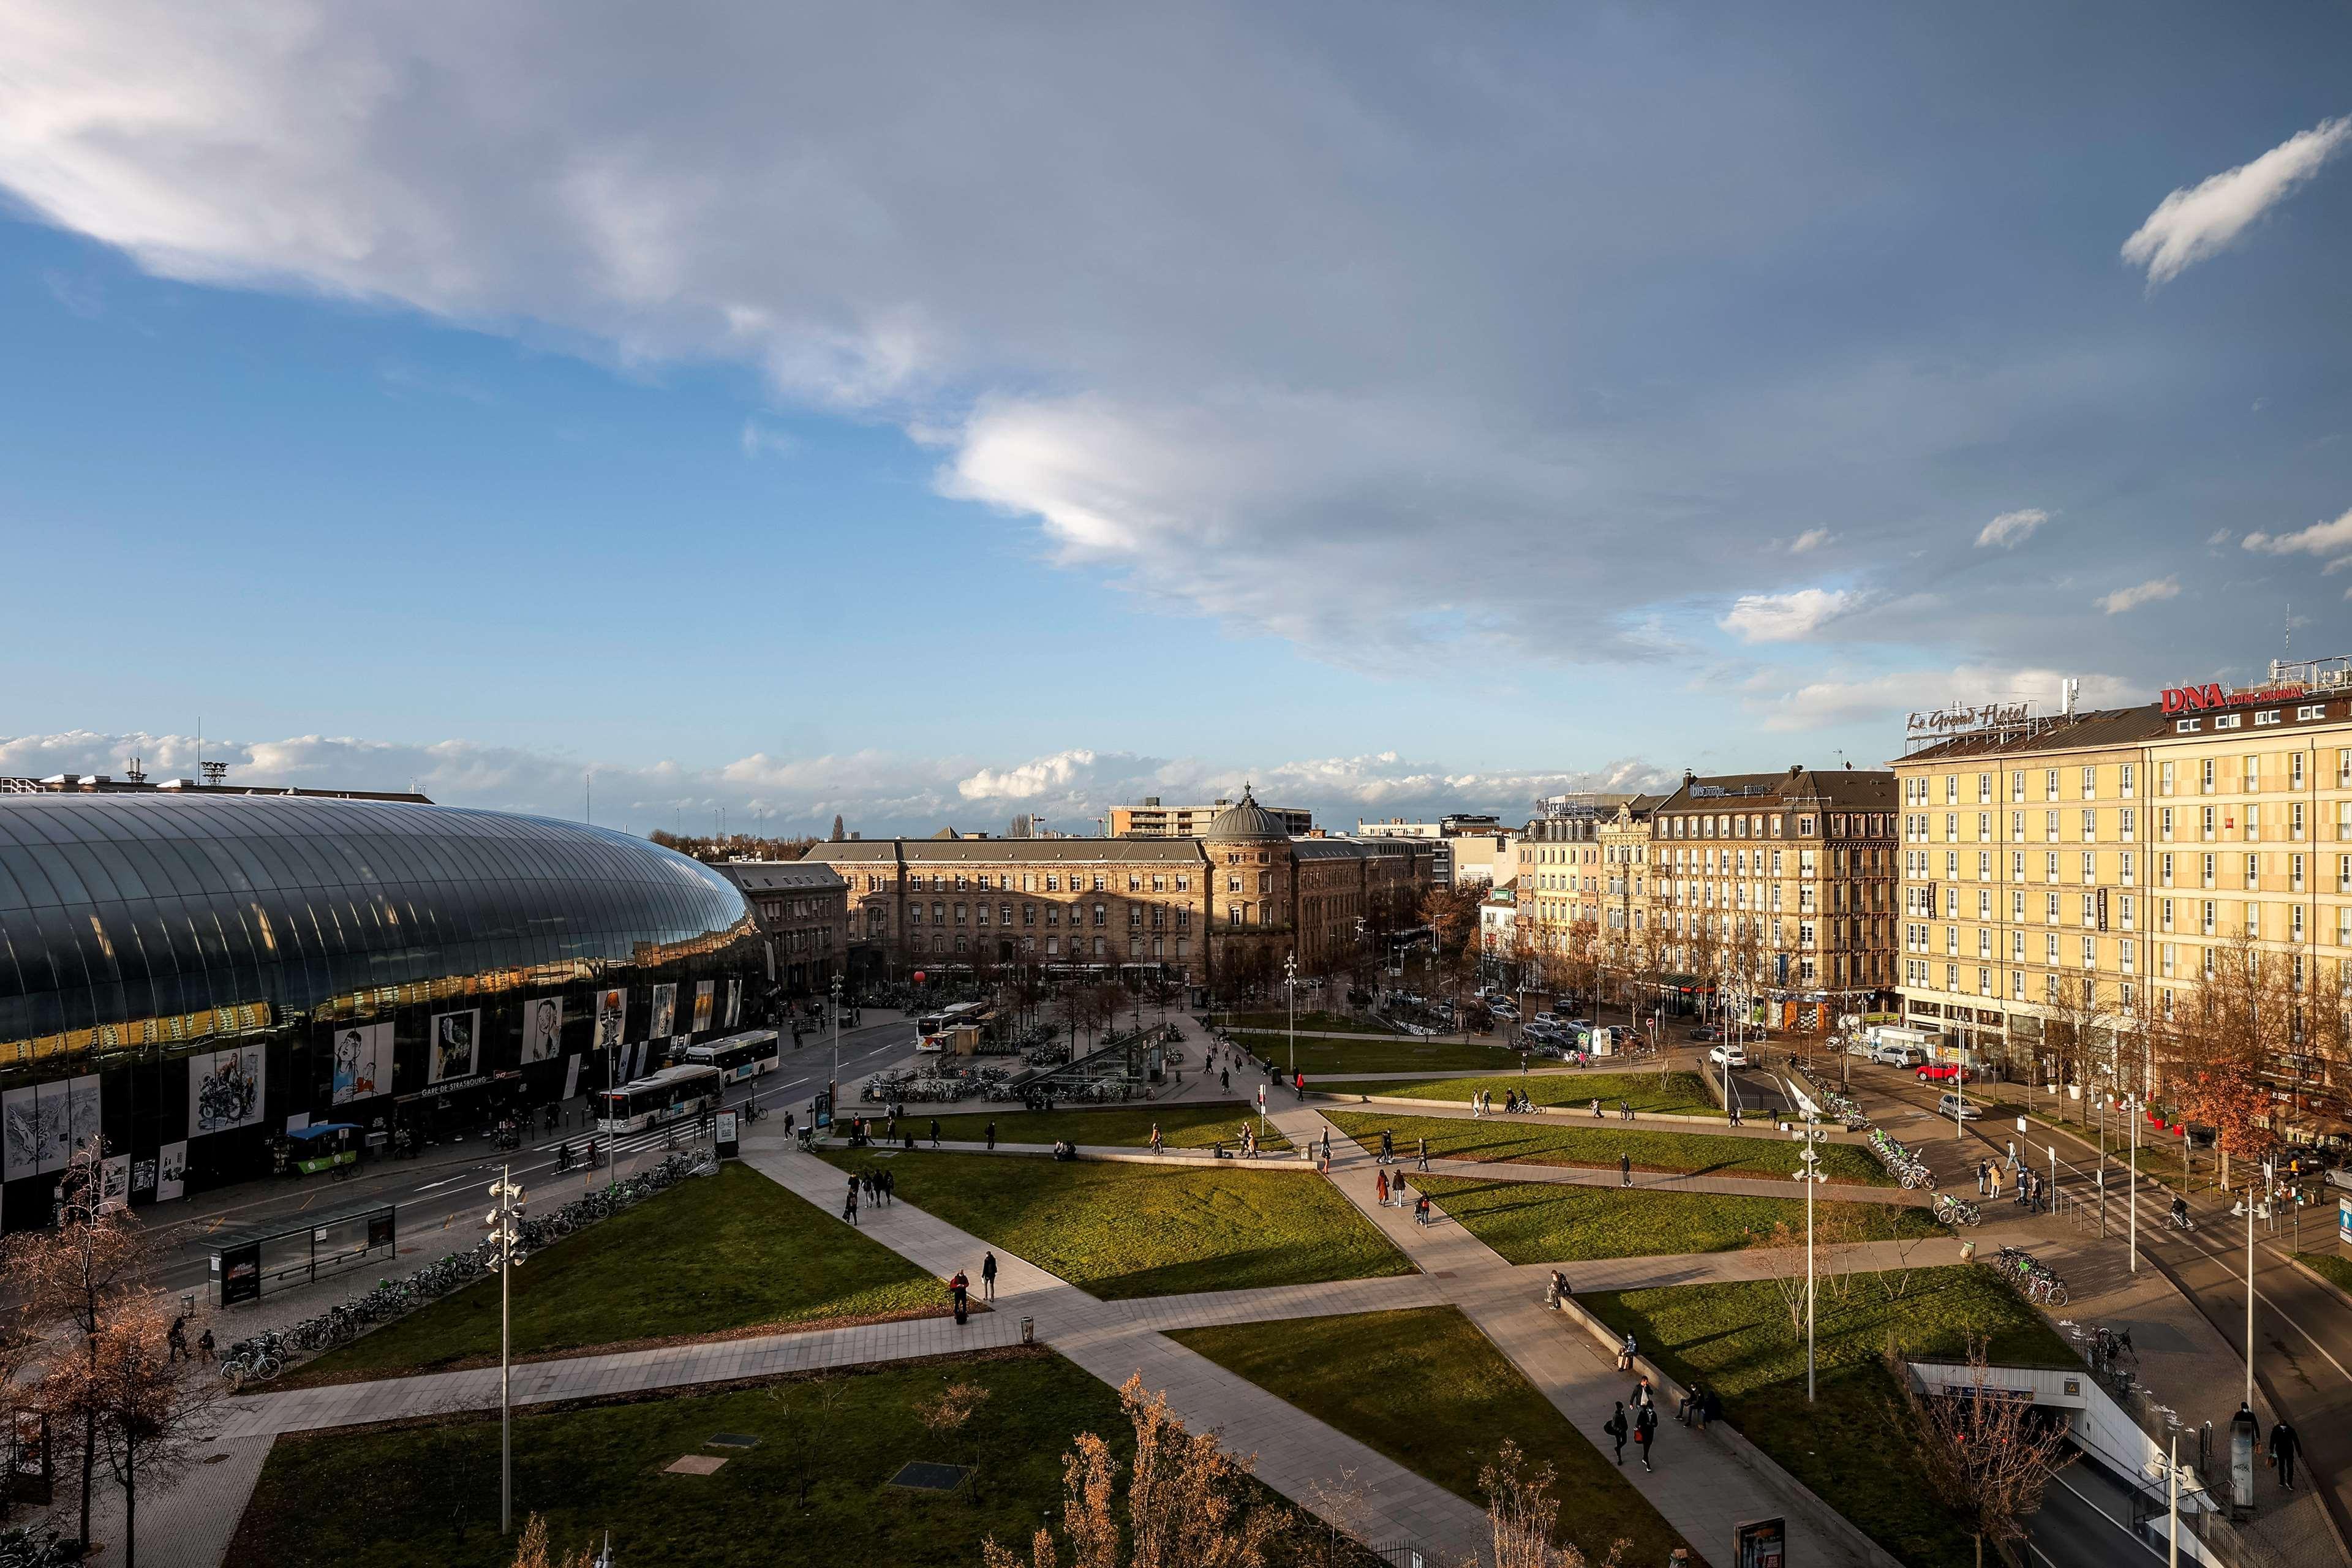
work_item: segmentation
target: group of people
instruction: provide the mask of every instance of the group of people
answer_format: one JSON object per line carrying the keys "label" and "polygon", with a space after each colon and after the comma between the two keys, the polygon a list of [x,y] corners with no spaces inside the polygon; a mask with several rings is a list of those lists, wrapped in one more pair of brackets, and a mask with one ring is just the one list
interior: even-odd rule
{"label": "group of people", "polygon": [[[1384,1128],[1380,1134],[1379,1148],[1375,1163],[1384,1166],[1395,1163],[1397,1159],[1392,1131]],[[1425,1135],[1418,1139],[1416,1169],[1425,1172],[1429,1169],[1428,1142]]]}
{"label": "group of people", "polygon": [[210,1326],[205,1328],[192,1354],[186,1337],[186,1316],[182,1314],[175,1316],[167,1331],[167,1363],[184,1360],[210,1363],[215,1360],[216,1340]]}
{"label": "group of people", "polygon": [[[1532,1098],[1507,1089],[1505,1113],[1530,1113],[1534,1109]],[[1479,1090],[1475,1093],[1471,1103],[1474,1119],[1481,1119],[1494,1110],[1491,1090]]]}
{"label": "group of people", "polygon": [[2050,1206],[2049,1178],[2023,1163],[2012,1141],[2006,1160],[1979,1159],[1977,1168],[1977,1182],[1979,1196],[1999,1200],[2006,1185],[2013,1190],[2015,1204],[2032,1213],[2048,1212]]}
{"label": "group of people", "polygon": [[846,1223],[857,1225],[861,1194],[868,1206],[891,1203],[895,1196],[895,1172],[883,1170],[854,1173],[847,1177],[845,1198],[842,1216]]}
{"label": "group of people", "polygon": [[[1618,1111],[1620,1120],[1631,1121],[1635,1118],[1628,1100],[1621,1099],[1618,1105]],[[1596,1120],[1604,1118],[1601,1100],[1596,1098],[1590,1101],[1590,1113]]]}
{"label": "group of people", "polygon": [[[954,1321],[961,1327],[968,1321],[971,1289],[969,1276],[960,1268],[947,1281]],[[992,1250],[984,1253],[980,1270],[983,1300],[994,1300],[994,1287],[999,1266]]]}

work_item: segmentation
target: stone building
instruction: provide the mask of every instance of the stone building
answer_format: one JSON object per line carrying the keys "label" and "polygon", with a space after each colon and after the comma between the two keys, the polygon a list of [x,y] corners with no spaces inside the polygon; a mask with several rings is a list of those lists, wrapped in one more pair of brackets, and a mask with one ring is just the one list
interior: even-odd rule
{"label": "stone building", "polygon": [[824,994],[835,973],[845,973],[848,939],[847,885],[833,867],[807,862],[737,861],[722,862],[714,868],[743,891],[769,949],[772,983],[786,999]]}
{"label": "stone building", "polygon": [[845,880],[851,963],[869,972],[903,973],[920,967],[951,972],[1032,964],[1055,971],[1138,972],[1203,986],[1270,982],[1295,952],[1303,973],[1339,973],[1383,935],[1415,925],[1431,877],[1427,845],[1292,836],[1286,822],[1245,793],[1194,837],[1007,839],[973,836],[835,841],[812,846],[804,860],[834,868]]}

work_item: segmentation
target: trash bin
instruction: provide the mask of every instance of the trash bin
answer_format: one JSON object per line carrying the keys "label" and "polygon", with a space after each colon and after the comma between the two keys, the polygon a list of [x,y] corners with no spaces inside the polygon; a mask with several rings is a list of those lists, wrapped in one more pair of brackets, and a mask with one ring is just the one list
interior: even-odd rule
{"label": "trash bin", "polygon": [[1030,1344],[1034,1342],[1034,1318],[1024,1316],[1021,1321],[1021,1343]]}

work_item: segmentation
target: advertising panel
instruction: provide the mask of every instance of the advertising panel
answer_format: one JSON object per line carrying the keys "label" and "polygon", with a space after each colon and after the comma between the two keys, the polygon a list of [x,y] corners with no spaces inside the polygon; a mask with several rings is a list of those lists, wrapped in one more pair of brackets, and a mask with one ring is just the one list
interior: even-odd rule
{"label": "advertising panel", "polygon": [[226,1306],[257,1300],[260,1293],[259,1246],[257,1242],[217,1254],[215,1264],[219,1272],[220,1304]]}
{"label": "advertising panel", "polygon": [[676,984],[660,984],[653,986],[652,1015],[648,1033],[653,1039],[666,1039],[674,1033],[677,988]]}
{"label": "advertising panel", "polygon": [[740,979],[730,978],[728,983],[727,998],[723,1028],[730,1031],[739,1028],[741,984]]}
{"label": "advertising panel", "polygon": [[625,988],[605,988],[598,993],[596,1007],[594,1046],[600,1049],[616,1047],[623,1043],[625,1036],[625,1012],[627,993]]}
{"label": "advertising panel", "polygon": [[479,1008],[435,1015],[432,1020],[428,1062],[428,1082],[436,1084],[470,1076],[476,1072],[478,1054]]}
{"label": "advertising panel", "polygon": [[252,1125],[262,1120],[267,1056],[260,1047],[247,1047],[210,1053],[199,1053],[187,1058],[189,1091],[189,1125],[192,1136],[206,1135]]}
{"label": "advertising panel", "polygon": [[692,1031],[698,1034],[709,1031],[712,1025],[715,997],[715,982],[706,980],[697,984],[693,1005]]}
{"label": "advertising panel", "polygon": [[389,1070],[393,1057],[393,1026],[387,1022],[339,1027],[333,1037],[331,1104],[340,1105],[383,1092],[389,1087]]}
{"label": "advertising panel", "polygon": [[541,997],[527,1004],[521,1059],[525,1064],[555,1059],[561,1053],[561,1035],[564,1014],[564,1003],[562,997]]}
{"label": "advertising panel", "polygon": [[160,1152],[155,1190],[158,1202],[175,1200],[184,1195],[187,1145],[185,1140],[163,1145]]}
{"label": "advertising panel", "polygon": [[9,1090],[0,1100],[0,1143],[5,1143],[4,1168],[7,1179],[63,1170],[74,1148],[100,1131],[100,1080],[95,1074],[83,1077]]}

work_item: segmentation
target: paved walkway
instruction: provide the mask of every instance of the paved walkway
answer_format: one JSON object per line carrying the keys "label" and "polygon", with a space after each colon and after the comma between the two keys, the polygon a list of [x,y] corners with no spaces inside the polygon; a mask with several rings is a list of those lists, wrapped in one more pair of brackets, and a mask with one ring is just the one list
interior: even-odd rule
{"label": "paved walkway", "polygon": [[[1307,1104],[1325,1110],[1370,1116],[1384,1110],[1418,1120],[1475,1120],[1509,1130],[1531,1117],[1535,1125],[1570,1124],[1601,1131],[1649,1125],[1652,1130],[1697,1135],[1758,1139],[1782,1143],[1790,1138],[1769,1116],[1758,1115],[1735,1126],[1722,1117],[1696,1115],[1648,1116],[1637,1112],[1632,1122],[1621,1118],[1612,1104],[1604,1104],[1604,1117],[1592,1119],[1586,1104],[1539,1106],[1531,1113],[1494,1112],[1475,1117],[1466,1100],[1406,1100],[1390,1097],[1371,1099],[1318,1091],[1310,1085]],[[1847,1133],[1841,1128],[1824,1127],[1825,1142],[1867,1145],[1867,1133]]]}

